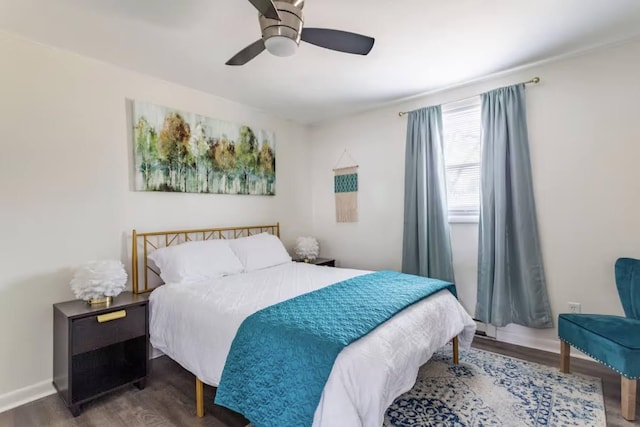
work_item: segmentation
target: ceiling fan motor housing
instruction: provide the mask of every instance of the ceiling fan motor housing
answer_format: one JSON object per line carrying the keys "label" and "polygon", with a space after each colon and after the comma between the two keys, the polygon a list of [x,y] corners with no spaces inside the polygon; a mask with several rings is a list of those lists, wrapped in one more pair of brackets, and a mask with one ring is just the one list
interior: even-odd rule
{"label": "ceiling fan motor housing", "polygon": [[275,1],[273,2],[278,11],[281,20],[270,19],[262,15],[259,16],[259,22],[261,27],[262,35],[265,44],[269,44],[268,39],[275,37],[284,37],[293,40],[299,46],[303,23],[303,17],[302,8],[305,2],[301,0],[286,0],[284,1]]}
{"label": "ceiling fan motor housing", "polygon": [[304,20],[302,11],[304,4],[304,0],[249,0],[259,12],[259,23],[261,27],[262,37],[244,48],[225,63],[229,65],[244,65],[266,50],[274,55],[283,57],[294,55],[298,48],[301,40],[323,48],[351,54],[367,55],[371,50],[375,41],[374,38],[355,33],[325,28],[303,28]]}

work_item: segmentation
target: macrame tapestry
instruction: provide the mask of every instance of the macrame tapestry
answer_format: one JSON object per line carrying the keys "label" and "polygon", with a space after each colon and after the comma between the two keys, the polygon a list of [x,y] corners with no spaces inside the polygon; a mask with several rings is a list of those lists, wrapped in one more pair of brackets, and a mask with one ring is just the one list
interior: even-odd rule
{"label": "macrame tapestry", "polygon": [[358,222],[358,216],[357,195],[358,187],[358,177],[357,172],[358,166],[352,166],[334,169],[335,174],[334,179],[335,202],[336,208],[336,222]]}

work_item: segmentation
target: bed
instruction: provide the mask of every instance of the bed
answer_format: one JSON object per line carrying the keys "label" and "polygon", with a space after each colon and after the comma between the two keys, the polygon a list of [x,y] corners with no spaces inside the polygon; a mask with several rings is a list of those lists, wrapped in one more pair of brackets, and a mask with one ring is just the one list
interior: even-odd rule
{"label": "bed", "polygon": [[[204,416],[203,384],[218,386],[236,332],[246,317],[273,304],[355,277],[366,275],[368,271],[317,266],[303,263],[289,262],[257,270],[192,282],[187,284],[163,283],[156,268],[149,260],[150,254],[157,249],[194,241],[216,239],[238,239],[263,233],[279,236],[279,224],[272,225],[142,233],[133,232],[132,263],[133,293],[150,293],[150,336],[153,345],[196,376],[196,407],[198,416]],[[428,360],[435,351],[450,341],[454,343],[454,362],[457,363],[457,348],[470,346],[476,324],[448,290],[443,290],[404,309],[363,337],[347,346],[338,354],[313,416],[313,426],[357,425],[368,426],[381,426],[386,409],[394,399],[411,388],[417,376],[418,368]]]}

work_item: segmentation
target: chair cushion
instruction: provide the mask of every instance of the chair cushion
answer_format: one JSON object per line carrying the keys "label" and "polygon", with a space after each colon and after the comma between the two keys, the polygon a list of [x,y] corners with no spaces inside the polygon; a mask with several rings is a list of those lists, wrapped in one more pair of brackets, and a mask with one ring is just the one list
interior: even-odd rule
{"label": "chair cushion", "polygon": [[599,361],[612,368],[626,377],[632,379],[640,377],[640,320],[608,315],[586,314],[567,314],[559,314],[558,327],[558,334],[561,339]]}

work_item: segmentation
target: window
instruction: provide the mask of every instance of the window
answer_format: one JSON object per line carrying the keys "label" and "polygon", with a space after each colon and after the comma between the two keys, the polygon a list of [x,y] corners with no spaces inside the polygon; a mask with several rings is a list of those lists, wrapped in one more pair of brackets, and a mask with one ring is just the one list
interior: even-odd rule
{"label": "window", "polygon": [[461,101],[448,104],[442,106],[444,146],[449,222],[477,222],[479,216],[480,188],[481,136],[481,118],[480,97],[474,97]]}

